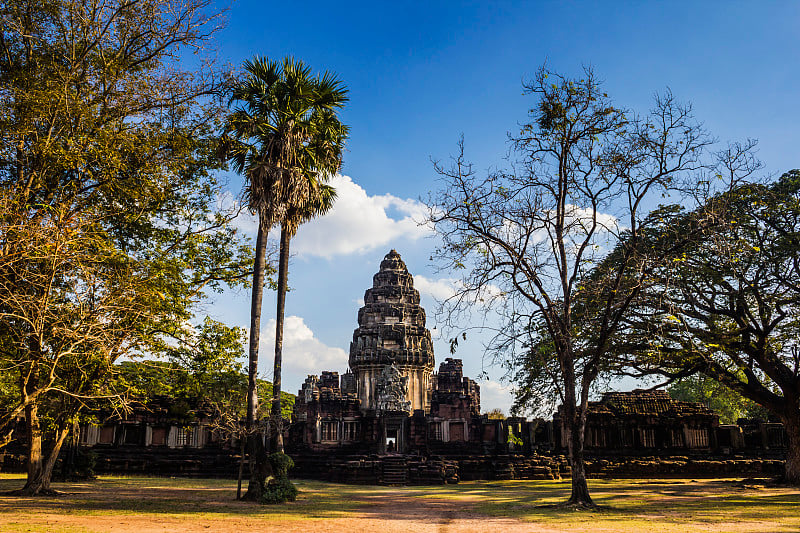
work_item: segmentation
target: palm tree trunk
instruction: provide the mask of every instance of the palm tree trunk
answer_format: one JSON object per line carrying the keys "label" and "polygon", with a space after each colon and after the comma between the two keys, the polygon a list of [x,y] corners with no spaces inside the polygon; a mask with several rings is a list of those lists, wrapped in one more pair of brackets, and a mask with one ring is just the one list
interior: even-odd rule
{"label": "palm tree trunk", "polygon": [[291,236],[285,225],[282,225],[281,230],[280,252],[278,282],[275,346],[273,381],[273,393],[271,413],[271,426],[274,436],[272,450],[283,453],[284,449],[282,435],[282,419],[280,399],[281,387],[282,352],[285,305],[285,299],[288,283],[288,271],[289,251]]}
{"label": "palm tree trunk", "polygon": [[262,474],[263,468],[259,468],[259,464],[263,459],[263,443],[256,430],[256,416],[258,405],[257,379],[258,373],[258,356],[262,302],[265,271],[265,261],[267,237],[267,233],[260,223],[257,236],[253,276],[251,306],[251,319],[249,341],[249,361],[246,430],[249,454],[250,480],[247,492],[244,499],[256,501],[261,499],[266,478]]}
{"label": "palm tree trunk", "polygon": [[237,480],[237,494],[236,499],[241,501],[242,497],[241,492],[245,458],[246,452],[246,435],[242,435],[240,438],[241,444],[240,449],[240,453],[239,466]]}

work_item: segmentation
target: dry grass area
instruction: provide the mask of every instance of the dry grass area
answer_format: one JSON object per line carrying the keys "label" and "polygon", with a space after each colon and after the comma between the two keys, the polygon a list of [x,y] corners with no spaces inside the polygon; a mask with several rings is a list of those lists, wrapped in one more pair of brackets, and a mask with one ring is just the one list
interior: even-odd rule
{"label": "dry grass area", "polygon": [[[773,487],[758,483],[740,484],[722,480],[592,480],[589,487],[602,510],[591,512],[555,510],[546,506],[565,500],[569,490],[568,482],[542,481],[466,482],[458,485],[431,487],[370,487],[299,481],[301,493],[297,502],[281,506],[265,506],[235,501],[235,480],[103,477],[94,482],[55,484],[63,494],[55,497],[29,498],[0,496],[0,532],[92,533],[97,532],[143,533],[158,532],[233,532],[248,531],[313,532],[469,532],[473,531],[556,532],[769,532],[800,532],[800,489]],[[0,492],[21,487],[23,479],[18,475],[0,474]]]}

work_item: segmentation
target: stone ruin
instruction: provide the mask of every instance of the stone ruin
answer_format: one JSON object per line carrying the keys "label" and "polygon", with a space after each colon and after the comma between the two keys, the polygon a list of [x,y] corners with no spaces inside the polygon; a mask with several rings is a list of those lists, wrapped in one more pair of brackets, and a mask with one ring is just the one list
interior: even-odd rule
{"label": "stone ruin", "polygon": [[[559,410],[551,420],[512,417],[498,421],[481,414],[479,385],[463,375],[462,361],[446,357],[435,373],[433,347],[414,281],[396,250],[387,253],[365,294],[350,349],[349,368],[343,375],[331,370],[308,376],[297,394],[292,422],[285,425],[286,450],[297,463],[293,475],[342,482],[400,484],[448,483],[472,479],[555,479],[570,474]],[[720,425],[716,414],[699,404],[674,400],[662,391],[607,392],[598,402],[590,402],[586,430],[587,473],[595,477],[767,475],[781,473],[787,438],[780,423],[741,419],[737,425]],[[175,475],[235,475],[240,443],[221,438],[199,405],[190,420],[172,414],[169,398],[163,398],[123,419],[97,415],[103,424],[82,426],[79,445],[97,455],[97,472]],[[0,453],[0,469],[7,472],[24,468],[24,459],[13,443]]]}
{"label": "stone ruin", "polygon": [[[605,393],[599,402],[590,402],[585,437],[586,451],[611,450],[620,455],[630,454],[638,451],[657,450],[709,449],[716,446],[714,440],[715,428],[719,426],[717,415],[702,404],[675,400],[662,390],[648,391],[636,390],[628,393],[614,392]],[[560,426],[561,409],[554,417],[556,427]],[[561,445],[566,448],[566,443],[562,439]]]}
{"label": "stone ruin", "polygon": [[[399,254],[393,249],[384,258],[365,296],[350,348],[349,369],[343,376],[324,371],[319,378],[310,375],[299,392],[287,445],[297,465],[297,474],[337,481],[372,483],[435,483],[471,479],[556,478],[569,474],[559,408],[552,421],[515,418],[494,421],[480,414],[480,386],[463,375],[462,360],[446,358],[434,374],[434,357],[430,333],[425,326],[425,314],[412,278]],[[717,415],[700,404],[676,401],[662,391],[635,391],[626,393],[606,393],[598,402],[590,402],[586,431],[586,452],[589,475],[648,474],[670,475],[681,464],[685,475],[711,473],[716,465],[717,471],[766,472],[780,469],[779,450],[785,450],[785,442],[778,438],[771,448],[764,439],[758,453],[769,459],[752,461],[742,456],[746,441],[740,427],[720,426]]]}
{"label": "stone ruin", "polygon": [[359,311],[350,349],[349,370],[340,376],[335,372],[322,372],[321,377],[309,376],[299,392],[295,408],[295,423],[291,426],[288,442],[298,452],[316,452],[332,449],[365,453],[406,452],[442,442],[469,443],[480,445],[483,424],[480,420],[480,388],[473,380],[463,377],[461,361],[448,358],[440,367],[438,375],[433,372],[434,359],[431,335],[425,324],[426,317],[411,275],[399,254],[392,249],[384,258],[377,273],[373,277],[373,286],[365,291],[364,305]]}
{"label": "stone ruin", "polygon": [[406,398],[411,404],[411,410],[426,409],[430,406],[431,378],[434,365],[433,347],[430,333],[425,326],[426,317],[424,309],[420,305],[419,292],[413,287],[413,279],[401,257],[395,250],[391,250],[381,262],[379,271],[373,277],[373,286],[364,293],[364,305],[358,312],[358,328],[354,331],[349,353],[349,366],[352,372],[356,393],[361,402],[361,408],[366,411],[378,409],[377,383],[385,367],[394,365],[406,379],[407,385]]}
{"label": "stone ruin", "polygon": [[408,376],[404,376],[393,362],[392,364],[384,366],[376,385],[377,409],[378,413],[385,413],[400,412],[409,414],[411,411],[411,402],[406,399],[408,395]]}

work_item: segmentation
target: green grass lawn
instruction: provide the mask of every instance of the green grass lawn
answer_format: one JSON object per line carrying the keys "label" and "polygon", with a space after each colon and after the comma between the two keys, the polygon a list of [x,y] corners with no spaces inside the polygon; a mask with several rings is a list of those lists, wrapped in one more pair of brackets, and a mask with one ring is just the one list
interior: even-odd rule
{"label": "green grass lawn", "polygon": [[769,531],[800,531],[800,491],[786,488],[769,488],[763,485],[739,486],[728,480],[590,480],[592,498],[600,507],[598,511],[584,512],[554,509],[550,506],[563,502],[569,495],[568,483],[525,481],[496,482],[461,486],[458,494],[463,498],[471,494],[476,497],[475,512],[500,517],[511,516],[524,521],[551,524],[591,525],[595,528],[612,527],[620,531],[693,531],[690,525],[726,525],[721,531],[731,530],[762,531],[763,524],[770,523]]}
{"label": "green grass lawn", "polygon": [[[800,489],[754,484],[745,486],[724,480],[590,480],[590,491],[601,509],[594,511],[571,511],[549,507],[565,500],[569,493],[569,481],[519,481],[465,482],[457,485],[414,487],[374,487],[306,481],[296,482],[301,492],[297,502],[276,507],[235,501],[236,481],[229,480],[130,477],[102,477],[93,482],[54,484],[64,494],[45,498],[0,497],[0,531],[82,533],[112,531],[143,533],[149,531],[244,531],[248,530],[319,531],[379,530],[383,533],[408,530],[413,522],[415,531],[488,531],[514,523],[514,531],[557,531],[681,532],[705,531],[800,532]],[[0,492],[21,487],[23,476],[0,474]]]}

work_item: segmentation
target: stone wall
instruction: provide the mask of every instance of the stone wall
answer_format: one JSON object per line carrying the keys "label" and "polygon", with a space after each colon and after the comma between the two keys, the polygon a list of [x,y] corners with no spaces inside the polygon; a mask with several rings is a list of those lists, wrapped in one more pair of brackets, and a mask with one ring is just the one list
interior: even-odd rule
{"label": "stone wall", "polygon": [[[567,458],[562,455],[476,455],[464,457],[375,455],[363,456],[337,456],[302,455],[294,457],[296,465],[293,476],[343,483],[372,484],[393,484],[392,480],[402,480],[402,484],[441,484],[475,480],[552,480],[569,478],[571,470]],[[727,458],[723,457],[694,458],[677,456],[673,457],[641,457],[627,460],[595,458],[586,461],[588,478],[674,478],[754,477],[775,476],[783,473],[784,461],[779,459],[763,459],[740,457]],[[392,479],[386,477],[387,463],[391,463]],[[397,468],[403,468],[406,472],[398,475]]]}

